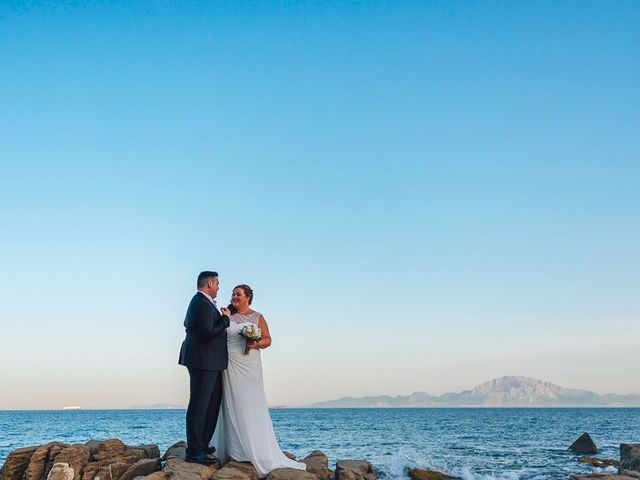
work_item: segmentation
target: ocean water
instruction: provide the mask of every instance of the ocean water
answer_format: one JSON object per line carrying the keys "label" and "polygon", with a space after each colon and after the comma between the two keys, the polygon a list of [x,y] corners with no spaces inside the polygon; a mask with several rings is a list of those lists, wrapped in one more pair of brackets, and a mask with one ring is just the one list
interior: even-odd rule
{"label": "ocean water", "polygon": [[[577,455],[567,451],[567,447],[583,432],[589,432],[601,450],[599,457],[619,459],[619,443],[640,443],[640,408],[606,409],[451,409],[434,409],[292,409],[272,410],[271,414],[281,447],[301,457],[318,448],[328,455],[331,469],[339,459],[367,459],[374,465],[379,477],[391,480],[407,478],[406,472],[411,466],[432,468],[470,480],[492,480],[567,479],[571,473],[599,471],[577,462]],[[99,411],[0,411],[0,465],[12,449],[56,440],[71,443],[85,442],[90,439],[119,438],[129,444],[157,443],[162,451],[172,444],[184,438],[184,410],[103,410]]]}

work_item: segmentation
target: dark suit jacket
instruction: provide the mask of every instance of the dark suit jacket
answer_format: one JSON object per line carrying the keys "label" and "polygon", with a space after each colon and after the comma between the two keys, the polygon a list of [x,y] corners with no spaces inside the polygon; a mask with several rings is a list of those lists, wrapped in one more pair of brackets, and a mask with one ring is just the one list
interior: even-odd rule
{"label": "dark suit jacket", "polygon": [[228,364],[227,335],[225,330],[229,325],[229,317],[221,315],[204,294],[198,292],[192,299],[189,305],[184,322],[186,337],[182,344],[178,363],[189,368],[204,370],[217,371],[226,369]]}

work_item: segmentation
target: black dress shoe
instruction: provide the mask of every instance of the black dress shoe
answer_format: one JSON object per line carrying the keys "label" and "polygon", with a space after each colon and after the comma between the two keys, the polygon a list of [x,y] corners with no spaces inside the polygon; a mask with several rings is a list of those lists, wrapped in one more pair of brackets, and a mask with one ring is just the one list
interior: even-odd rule
{"label": "black dress shoe", "polygon": [[213,454],[215,451],[216,450],[215,447],[210,447],[212,446],[205,448],[205,453],[208,454]]}
{"label": "black dress shoe", "polygon": [[185,457],[185,461],[191,463],[198,463],[208,465],[212,465],[218,463],[218,459],[209,457],[205,454],[199,454],[195,455],[188,455]]}

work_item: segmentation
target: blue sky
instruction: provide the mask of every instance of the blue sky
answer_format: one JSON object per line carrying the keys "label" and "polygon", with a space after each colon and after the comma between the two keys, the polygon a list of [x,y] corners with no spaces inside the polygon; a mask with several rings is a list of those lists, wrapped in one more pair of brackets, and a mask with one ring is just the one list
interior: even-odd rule
{"label": "blue sky", "polygon": [[640,345],[640,221],[640,56],[640,6],[635,2],[210,2],[4,2],[0,8],[0,160],[0,318],[1,408],[116,407],[163,402],[186,403],[187,373],[176,364],[184,313],[200,269],[220,271],[222,300],[237,283],[250,283],[256,291],[255,307],[266,315],[274,335],[274,346],[264,354],[267,393],[272,404],[296,405],[347,395],[456,392],[500,375],[523,374],[571,387],[614,393],[640,392],[637,375],[620,367]]}

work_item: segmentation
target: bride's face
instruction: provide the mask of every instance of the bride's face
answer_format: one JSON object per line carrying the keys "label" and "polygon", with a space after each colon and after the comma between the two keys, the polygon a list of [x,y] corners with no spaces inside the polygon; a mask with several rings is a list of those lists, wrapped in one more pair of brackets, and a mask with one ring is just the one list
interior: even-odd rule
{"label": "bride's face", "polygon": [[236,309],[241,310],[248,308],[248,298],[245,294],[244,290],[240,288],[235,288],[232,293],[231,303]]}

